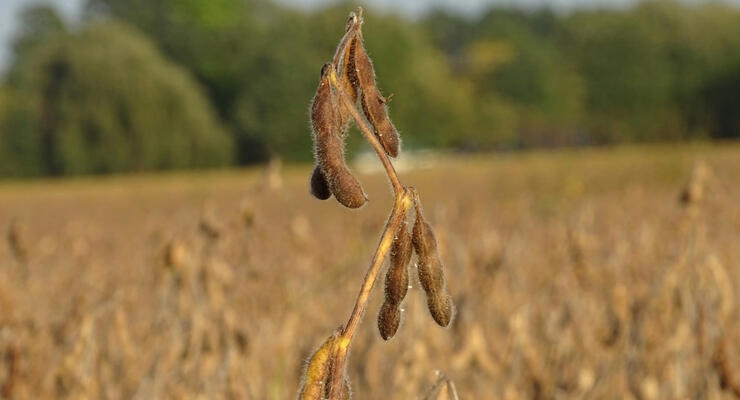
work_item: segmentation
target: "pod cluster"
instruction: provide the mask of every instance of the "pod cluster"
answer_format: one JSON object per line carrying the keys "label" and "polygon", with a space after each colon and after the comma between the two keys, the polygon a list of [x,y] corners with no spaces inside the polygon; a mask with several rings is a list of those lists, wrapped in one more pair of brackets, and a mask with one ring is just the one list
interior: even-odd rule
{"label": "pod cluster", "polygon": [[405,220],[400,225],[392,243],[390,253],[390,264],[385,279],[384,302],[379,310],[378,319],[378,327],[382,338],[387,341],[394,336],[398,329],[401,317],[400,306],[407,292],[409,280],[408,268],[413,252],[417,254],[418,261],[417,265],[418,277],[426,295],[428,308],[435,322],[443,327],[448,326],[452,319],[453,309],[451,298],[447,291],[444,270],[438,251],[436,238],[432,228],[424,218],[418,198],[416,198],[416,220],[410,233]]}
{"label": "pod cluster", "polygon": [[[344,153],[345,139],[352,120],[350,108],[342,100],[340,90],[349,97],[354,107],[359,102],[366,119],[387,154],[394,158],[400,153],[400,137],[388,114],[387,99],[383,97],[376,85],[374,67],[364,47],[361,30],[362,16],[352,13],[349,18],[345,35],[341,40],[332,61],[322,66],[321,79],[311,107],[311,121],[314,143],[314,153],[316,164],[310,180],[310,192],[318,199],[325,200],[334,195],[339,203],[349,208],[358,208],[366,204],[367,198],[358,180],[353,176],[346,163]],[[331,86],[330,77],[334,72],[338,78],[338,87]]]}

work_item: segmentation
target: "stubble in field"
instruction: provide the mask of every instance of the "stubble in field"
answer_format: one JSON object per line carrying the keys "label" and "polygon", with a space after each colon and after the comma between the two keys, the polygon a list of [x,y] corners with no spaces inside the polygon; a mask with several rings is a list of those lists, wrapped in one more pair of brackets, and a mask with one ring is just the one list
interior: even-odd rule
{"label": "stubble in field", "polygon": [[[405,171],[404,176],[424,193],[426,218],[434,224],[441,258],[456,284],[450,288],[457,314],[449,330],[444,332],[428,315],[425,295],[413,273],[401,316],[403,326],[388,343],[383,341],[374,323],[364,323],[353,347],[349,372],[355,399],[421,399],[437,383],[436,371],[452,380],[461,398],[634,398],[638,399],[711,398],[730,399],[740,396],[740,206],[740,148],[726,145],[721,148],[647,148],[444,160],[445,167]],[[310,168],[285,167],[280,185],[268,184],[258,173],[244,172],[0,185],[0,227],[5,238],[0,246],[0,398],[179,399],[204,398],[293,399],[303,363],[315,348],[317,338],[325,337],[347,313],[392,199],[377,194],[360,213],[311,200],[305,180]],[[386,193],[384,175],[362,175],[363,187],[370,193]],[[384,299],[382,290],[375,292],[367,313],[375,316]]]}

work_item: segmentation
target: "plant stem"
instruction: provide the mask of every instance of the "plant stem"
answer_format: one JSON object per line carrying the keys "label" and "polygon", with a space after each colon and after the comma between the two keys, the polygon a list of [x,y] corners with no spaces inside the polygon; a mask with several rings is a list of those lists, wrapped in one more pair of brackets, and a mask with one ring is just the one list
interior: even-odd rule
{"label": "plant stem", "polygon": [[335,353],[330,386],[329,399],[338,399],[341,392],[344,373],[344,366],[349,347],[358,327],[368,303],[369,296],[378,277],[382,265],[388,253],[399,226],[405,217],[406,213],[412,202],[410,192],[402,188],[400,194],[396,196],[393,210],[387,222],[369,268],[366,274],[351,315],[339,338],[335,341]]}
{"label": "plant stem", "polygon": [[331,69],[329,77],[332,86],[366,138],[376,152],[382,163],[393,188],[395,199],[393,210],[387,222],[369,268],[366,274],[351,315],[340,336],[335,343],[335,352],[330,385],[329,399],[335,399],[339,398],[342,388],[346,359],[350,345],[366,309],[370,294],[378,277],[382,265],[389,251],[396,232],[412,202],[411,198],[412,192],[403,187],[389,158],[382,146],[364,118],[360,115],[338,78],[335,70]]}
{"label": "plant stem", "polygon": [[338,78],[335,70],[332,68],[329,75],[332,86],[339,95],[341,100],[349,111],[363,134],[374,149],[378,155],[385,169],[394,191],[397,198],[403,191],[403,187],[400,182],[396,172],[387,154],[370,127],[366,121],[359,113],[356,108],[356,104],[352,102],[349,96],[344,89]]}

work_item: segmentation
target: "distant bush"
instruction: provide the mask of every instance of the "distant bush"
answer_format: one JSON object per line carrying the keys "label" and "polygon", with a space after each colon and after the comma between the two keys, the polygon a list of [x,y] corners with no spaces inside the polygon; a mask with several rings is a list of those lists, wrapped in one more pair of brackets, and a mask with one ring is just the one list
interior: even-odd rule
{"label": "distant bush", "polygon": [[219,122],[207,98],[184,70],[165,59],[147,38],[122,24],[109,22],[91,24],[78,34],[60,32],[52,38],[22,49],[9,75],[3,110],[0,114],[0,154],[10,154],[0,164],[0,174],[14,176],[46,174],[57,175],[218,166],[232,163],[232,139]]}

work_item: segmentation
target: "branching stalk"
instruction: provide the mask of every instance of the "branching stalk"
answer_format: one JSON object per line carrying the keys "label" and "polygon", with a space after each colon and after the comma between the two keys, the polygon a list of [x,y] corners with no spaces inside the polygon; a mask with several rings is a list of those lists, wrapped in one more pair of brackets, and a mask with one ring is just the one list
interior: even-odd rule
{"label": "branching stalk", "polygon": [[[400,138],[388,115],[386,105],[387,99],[382,96],[377,88],[372,63],[359,40],[362,10],[358,9],[357,14],[351,14],[346,35],[342,40],[332,63],[323,64],[320,84],[313,101],[311,118],[317,162],[311,178],[311,194],[324,201],[333,194],[342,205],[349,208],[360,208],[366,200],[361,187],[344,163],[342,148],[346,127],[346,110],[377,154],[384,168],[394,193],[394,205],[362,283],[349,319],[312,357],[307,368],[302,394],[313,400],[318,400],[327,396],[331,400],[346,398],[348,389],[345,373],[349,349],[366,310],[370,296],[385,260],[393,248],[391,259],[394,268],[408,268],[413,244],[414,250],[434,274],[426,274],[438,278],[429,282],[431,294],[430,311],[436,322],[442,326],[449,325],[452,307],[444,288],[444,279],[433,233],[421,214],[419,196],[414,188],[402,186],[389,156],[396,157],[400,150]],[[404,229],[402,234],[397,233],[412,204],[416,205],[417,225],[423,221],[423,235],[416,237]],[[386,278],[386,302],[390,288],[395,283],[403,286],[403,295],[395,296],[393,305],[398,306],[406,292],[406,282],[392,278]],[[400,310],[395,307],[393,316],[397,329],[400,319]],[[385,335],[379,313],[379,328],[384,339],[388,340],[393,334]],[[360,94],[359,100],[354,102],[349,90],[357,90]],[[336,70],[340,55],[345,57],[340,73]],[[357,110],[360,101],[365,117]],[[397,236],[406,238],[405,242],[397,240]],[[447,313],[433,313],[438,309]],[[397,256],[405,253],[407,258]]]}
{"label": "branching stalk", "polygon": [[360,115],[343,86],[339,82],[336,73],[333,69],[330,73],[330,82],[349,111],[363,134],[379,156],[392,186],[395,196],[394,208],[386,224],[379,243],[365,277],[350,317],[335,345],[335,355],[333,368],[335,372],[331,378],[329,399],[337,399],[341,392],[344,373],[344,367],[350,344],[357,330],[368,303],[370,294],[380,273],[381,267],[390,249],[395,233],[412,203],[411,192],[403,187],[387,154],[364,118]]}

